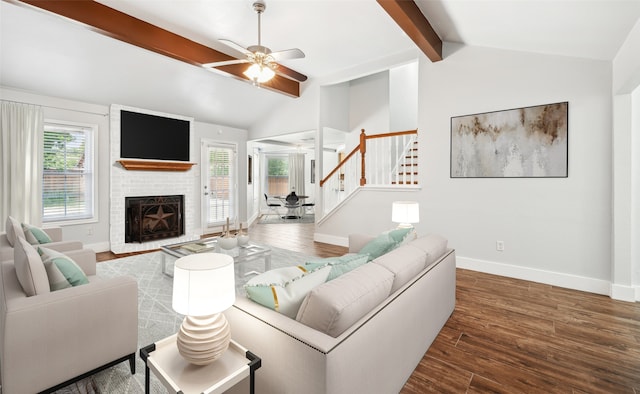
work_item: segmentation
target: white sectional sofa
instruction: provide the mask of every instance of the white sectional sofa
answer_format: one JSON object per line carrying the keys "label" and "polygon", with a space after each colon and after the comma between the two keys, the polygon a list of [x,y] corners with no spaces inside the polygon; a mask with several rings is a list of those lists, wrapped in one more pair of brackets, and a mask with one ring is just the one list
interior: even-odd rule
{"label": "white sectional sofa", "polygon": [[[231,326],[233,338],[262,359],[262,367],[256,371],[256,393],[310,393],[346,394],[356,393],[383,394],[399,392],[418,364],[454,310],[456,281],[455,266],[455,250],[447,248],[447,240],[435,234],[417,238],[337,278],[318,286],[307,295],[295,320],[243,297],[238,297],[234,306],[225,312]],[[372,237],[353,235],[350,239],[350,252],[356,253]]]}

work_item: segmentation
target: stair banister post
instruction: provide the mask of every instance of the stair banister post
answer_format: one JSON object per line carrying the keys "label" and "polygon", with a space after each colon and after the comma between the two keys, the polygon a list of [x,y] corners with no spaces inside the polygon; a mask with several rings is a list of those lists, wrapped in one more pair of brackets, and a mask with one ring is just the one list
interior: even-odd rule
{"label": "stair banister post", "polygon": [[366,143],[366,137],[365,130],[361,128],[360,141],[361,165],[361,171],[360,186],[364,186],[366,184],[365,169],[365,165]]}

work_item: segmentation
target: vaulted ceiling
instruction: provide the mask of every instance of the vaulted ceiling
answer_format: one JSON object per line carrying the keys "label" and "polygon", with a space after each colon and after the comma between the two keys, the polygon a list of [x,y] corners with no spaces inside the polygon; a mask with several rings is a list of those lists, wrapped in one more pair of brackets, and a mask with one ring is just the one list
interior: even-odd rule
{"label": "vaulted ceiling", "polygon": [[[249,128],[272,110],[294,98],[256,87],[248,83],[158,54],[106,36],[58,16],[3,1],[0,5],[0,82],[2,86],[36,92],[41,94],[106,105],[114,103],[195,117],[199,121]],[[524,51],[590,58],[610,61],[640,14],[640,0],[561,0],[557,1],[515,0],[416,0],[417,5],[443,41]],[[360,77],[369,64],[378,66],[408,56],[419,56],[416,44],[377,2],[370,0],[267,0],[267,8],[262,18],[262,43],[275,51],[297,47],[305,52],[306,58],[282,62],[287,66],[308,76],[309,80],[300,84],[300,94],[304,96],[307,87],[317,83],[330,83],[349,75]],[[236,54],[217,40],[226,38],[244,46],[257,44],[257,19],[249,0],[145,0],[99,0],[102,4],[229,55]],[[372,66],[370,72],[380,71]]]}

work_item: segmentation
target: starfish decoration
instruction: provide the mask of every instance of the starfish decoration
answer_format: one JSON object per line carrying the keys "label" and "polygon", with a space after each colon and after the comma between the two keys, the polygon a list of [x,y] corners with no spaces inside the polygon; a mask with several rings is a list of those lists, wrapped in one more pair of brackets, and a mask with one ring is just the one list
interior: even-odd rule
{"label": "starfish decoration", "polygon": [[150,230],[155,231],[158,226],[161,225],[166,229],[169,230],[169,225],[166,219],[167,218],[172,216],[176,213],[164,213],[162,204],[160,205],[156,213],[152,214],[145,215],[145,218],[149,219]]}

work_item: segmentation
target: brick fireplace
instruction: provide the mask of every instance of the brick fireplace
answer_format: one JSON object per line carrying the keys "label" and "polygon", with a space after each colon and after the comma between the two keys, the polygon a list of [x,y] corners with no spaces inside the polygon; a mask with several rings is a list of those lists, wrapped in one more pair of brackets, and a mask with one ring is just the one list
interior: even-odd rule
{"label": "brick fireplace", "polygon": [[[195,207],[199,202],[196,198],[196,193],[199,183],[199,172],[193,168],[186,171],[171,171],[157,170],[153,171],[131,170],[126,169],[117,162],[120,158],[120,109],[127,109],[127,107],[112,105],[110,113],[110,138],[111,161],[110,172],[110,248],[115,254],[159,249],[162,245],[193,240],[198,238],[199,224]],[[182,234],[171,233],[167,238],[146,238],[140,241],[126,242],[127,197],[166,196],[177,196],[183,196],[183,230]],[[157,113],[168,117],[174,115]],[[158,212],[150,211],[151,215]]]}

